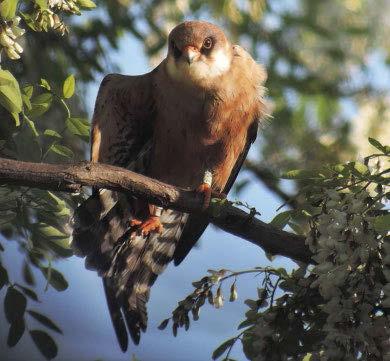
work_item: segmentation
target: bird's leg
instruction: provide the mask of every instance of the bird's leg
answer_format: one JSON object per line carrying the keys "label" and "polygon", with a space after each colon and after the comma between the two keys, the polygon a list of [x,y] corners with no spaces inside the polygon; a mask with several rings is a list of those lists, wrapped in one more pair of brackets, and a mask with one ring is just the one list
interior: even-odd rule
{"label": "bird's leg", "polygon": [[204,197],[202,209],[203,210],[207,209],[209,207],[211,199],[212,191],[211,187],[212,183],[212,175],[211,171],[207,170],[204,172],[203,183],[197,188],[197,192],[202,193]]}
{"label": "bird's leg", "polygon": [[130,223],[130,227],[134,227],[137,229],[132,234],[140,232],[142,236],[146,236],[153,232],[161,233],[163,231],[163,227],[160,218],[163,208],[153,205],[149,205],[149,216],[146,220],[142,221],[138,219],[132,219]]}

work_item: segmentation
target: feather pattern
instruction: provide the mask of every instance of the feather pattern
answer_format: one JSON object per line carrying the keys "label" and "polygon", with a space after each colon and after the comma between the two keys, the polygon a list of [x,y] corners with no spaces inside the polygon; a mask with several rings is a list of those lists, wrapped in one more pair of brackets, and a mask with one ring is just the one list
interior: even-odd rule
{"label": "feather pattern", "polygon": [[[212,188],[216,191],[229,191],[256,136],[259,121],[265,113],[262,84],[265,80],[265,71],[239,46],[230,46],[222,32],[216,27],[204,22],[189,22],[178,32],[173,31],[173,36],[179,44],[180,31],[185,31],[184,41],[194,43],[213,30],[223,44],[217,52],[227,51],[224,62],[231,58],[230,70],[216,79],[202,78],[197,86],[169,73],[175,70],[171,54],[152,72],[139,76],[108,75],[102,81],[96,102],[92,125],[91,142],[91,159],[95,162],[101,162],[124,167],[174,185],[195,189],[201,183],[205,169],[213,172]],[[145,332],[147,325],[147,315],[146,304],[150,295],[150,288],[172,259],[178,264],[183,260],[207,226],[207,217],[200,215],[190,215],[165,208],[160,217],[163,228],[162,234],[154,233],[143,237],[130,228],[130,220],[148,217],[149,204],[133,197],[112,191],[95,189],[90,197],[79,206],[74,215],[73,245],[78,254],[86,258],[86,267],[97,271],[102,278],[111,319],[121,348],[124,352],[128,346],[128,332],[136,345],[140,340],[141,332]],[[208,67],[202,64],[202,75]]]}

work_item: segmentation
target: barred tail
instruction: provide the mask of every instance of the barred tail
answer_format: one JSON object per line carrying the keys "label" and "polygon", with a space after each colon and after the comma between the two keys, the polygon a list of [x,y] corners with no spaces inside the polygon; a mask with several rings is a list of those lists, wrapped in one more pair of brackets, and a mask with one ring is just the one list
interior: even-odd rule
{"label": "barred tail", "polygon": [[97,270],[102,277],[111,318],[121,349],[126,352],[128,340],[125,323],[134,343],[139,344],[141,333],[146,331],[147,323],[147,311],[146,306],[150,293],[150,288],[172,259],[177,244],[188,215],[180,212],[165,209],[159,218],[164,228],[161,234],[153,233],[146,237],[134,235],[129,225],[134,213],[132,200],[115,192],[107,191],[101,191],[89,198],[75,212],[74,220],[73,245],[79,255],[86,257],[86,268]]}

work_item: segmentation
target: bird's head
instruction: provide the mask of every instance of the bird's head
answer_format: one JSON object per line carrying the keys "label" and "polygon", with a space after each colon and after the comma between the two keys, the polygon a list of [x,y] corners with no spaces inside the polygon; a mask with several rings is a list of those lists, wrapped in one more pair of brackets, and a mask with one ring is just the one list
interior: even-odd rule
{"label": "bird's head", "polygon": [[183,81],[197,85],[201,85],[205,82],[214,80],[228,71],[230,67],[232,59],[232,48],[223,31],[217,26],[207,22],[201,21],[187,21],[176,26],[171,32],[169,36],[169,46],[167,58],[167,70],[169,75],[174,79]]}

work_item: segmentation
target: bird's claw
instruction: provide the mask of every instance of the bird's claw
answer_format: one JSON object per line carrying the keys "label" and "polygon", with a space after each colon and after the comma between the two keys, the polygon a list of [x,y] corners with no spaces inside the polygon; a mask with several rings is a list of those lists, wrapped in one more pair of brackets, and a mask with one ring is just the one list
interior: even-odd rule
{"label": "bird's claw", "polygon": [[162,233],[163,229],[163,226],[158,216],[151,216],[144,221],[142,221],[138,219],[132,219],[130,222],[130,226],[136,228],[132,235],[139,233],[143,236],[146,236],[153,232],[158,233]]}
{"label": "bird's claw", "polygon": [[209,207],[211,199],[212,191],[211,187],[210,185],[206,183],[202,183],[197,189],[196,191],[199,193],[202,193],[204,198],[203,201],[202,210],[206,210]]}

